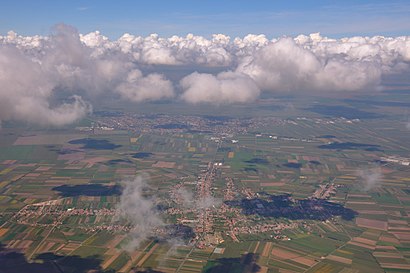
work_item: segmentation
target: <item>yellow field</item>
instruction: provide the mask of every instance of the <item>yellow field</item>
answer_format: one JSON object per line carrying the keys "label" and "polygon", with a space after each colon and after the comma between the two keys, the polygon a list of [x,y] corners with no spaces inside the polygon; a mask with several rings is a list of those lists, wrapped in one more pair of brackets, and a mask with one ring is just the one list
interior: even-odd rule
{"label": "yellow field", "polygon": [[1,237],[6,234],[9,229],[7,228],[0,228],[0,237]]}

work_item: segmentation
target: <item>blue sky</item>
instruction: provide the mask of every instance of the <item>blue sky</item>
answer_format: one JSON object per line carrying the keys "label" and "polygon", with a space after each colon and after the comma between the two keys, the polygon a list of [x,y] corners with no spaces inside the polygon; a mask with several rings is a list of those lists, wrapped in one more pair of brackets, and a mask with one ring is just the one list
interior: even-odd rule
{"label": "blue sky", "polygon": [[188,1],[184,0],[117,1],[97,0],[55,0],[51,1],[39,0],[14,0],[0,3],[0,34],[4,34],[11,29],[22,35],[47,35],[54,24],[63,23],[75,26],[82,34],[97,30],[114,40],[126,32],[137,35],[147,35],[151,33],[157,33],[162,36],[184,35],[191,33],[208,37],[214,33],[222,33],[235,37],[253,33],[257,34],[262,33],[270,37],[276,37],[286,35],[292,36],[317,32],[330,37],[337,37],[360,35],[372,36],[377,35],[397,36],[402,35],[410,35],[410,1],[391,0],[387,1],[356,1],[346,0],[342,1],[276,0],[263,1],[223,0],[192,0]]}

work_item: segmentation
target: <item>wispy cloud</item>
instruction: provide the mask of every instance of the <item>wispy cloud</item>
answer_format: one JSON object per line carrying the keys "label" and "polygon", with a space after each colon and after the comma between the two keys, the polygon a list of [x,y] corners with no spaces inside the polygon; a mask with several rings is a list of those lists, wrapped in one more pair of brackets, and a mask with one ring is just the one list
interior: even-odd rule
{"label": "wispy cloud", "polygon": [[381,186],[383,177],[382,171],[380,167],[375,168],[360,170],[358,173],[361,178],[361,184],[362,188],[364,191],[368,191]]}
{"label": "wispy cloud", "polygon": [[79,11],[84,11],[89,10],[89,7],[88,7],[82,6],[84,7],[77,7],[76,9]]}

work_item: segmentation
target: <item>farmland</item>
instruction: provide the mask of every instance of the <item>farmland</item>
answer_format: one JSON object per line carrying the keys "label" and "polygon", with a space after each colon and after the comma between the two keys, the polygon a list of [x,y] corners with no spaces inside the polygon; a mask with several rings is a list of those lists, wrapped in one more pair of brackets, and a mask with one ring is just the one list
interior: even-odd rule
{"label": "farmland", "polygon": [[[164,106],[161,114],[151,115],[147,109],[97,112],[80,125],[67,128],[34,128],[19,124],[5,124],[0,131],[0,227],[1,256],[16,273],[29,269],[51,272],[85,272],[92,270],[107,272],[408,272],[410,268],[410,230],[409,226],[410,198],[410,150],[409,131],[398,117],[403,109],[388,106],[348,112],[348,117],[342,116],[346,109],[340,106],[324,106],[329,100],[305,108],[295,102],[293,108],[277,110],[277,103],[260,102],[258,113],[250,112],[248,117],[238,117],[235,112],[245,113],[241,105],[228,110],[220,109],[220,115],[214,117],[202,107],[191,109],[183,115],[170,106]],[[178,243],[160,236],[165,231],[155,230],[137,246],[129,248],[134,227],[124,219],[118,219],[118,208],[126,180],[138,176],[145,176],[150,187],[144,194],[150,197],[165,225],[175,228],[170,234],[181,239]]]}

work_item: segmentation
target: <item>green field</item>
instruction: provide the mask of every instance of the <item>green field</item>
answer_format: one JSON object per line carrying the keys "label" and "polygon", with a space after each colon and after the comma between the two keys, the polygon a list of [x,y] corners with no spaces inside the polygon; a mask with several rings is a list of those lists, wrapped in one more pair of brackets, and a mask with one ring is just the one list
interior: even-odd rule
{"label": "green field", "polygon": [[[26,259],[32,261],[41,254],[66,256],[61,263],[75,259],[80,264],[86,262],[103,272],[128,272],[132,269],[165,272],[251,272],[252,268],[259,268],[261,272],[385,272],[407,272],[410,268],[410,233],[408,215],[410,208],[410,189],[409,166],[393,160],[410,155],[410,143],[400,115],[402,108],[374,108],[361,105],[363,111],[388,114],[384,117],[375,119],[348,119],[334,116],[334,108],[325,109],[327,114],[306,110],[316,104],[338,106],[349,103],[330,98],[311,98],[317,102],[308,105],[301,99],[293,98],[293,109],[278,110],[280,103],[288,103],[287,98],[269,105],[259,101],[251,107],[246,105],[195,107],[147,104],[137,109],[128,109],[130,117],[143,119],[136,127],[111,130],[78,131],[75,126],[57,129],[32,128],[21,125],[6,125],[0,132],[0,241],[2,248],[24,253]],[[200,210],[188,207],[174,199],[180,187],[190,192],[195,203],[201,188],[200,177],[215,163],[211,186],[207,190],[215,205],[207,207],[211,221],[209,230],[195,235],[191,242],[147,237],[140,245],[131,250],[127,248],[132,240],[132,226],[124,219],[117,219],[117,207],[121,199],[123,181],[142,174],[149,178],[144,194],[152,199],[164,224],[180,224],[198,231]],[[312,197],[326,185],[335,188],[323,199],[341,210],[353,213],[351,218],[344,219],[338,211],[330,210]],[[201,124],[209,129],[219,125],[218,130],[208,132],[172,128],[177,121],[184,125]],[[110,122],[105,117],[93,116],[78,125],[85,126],[99,122]],[[149,118],[137,115],[154,112],[158,110],[163,114]],[[222,201],[236,201],[241,205],[232,206]],[[289,196],[286,202],[277,200],[278,196]],[[303,207],[305,201],[313,207]],[[366,170],[375,171],[366,176]]]}

